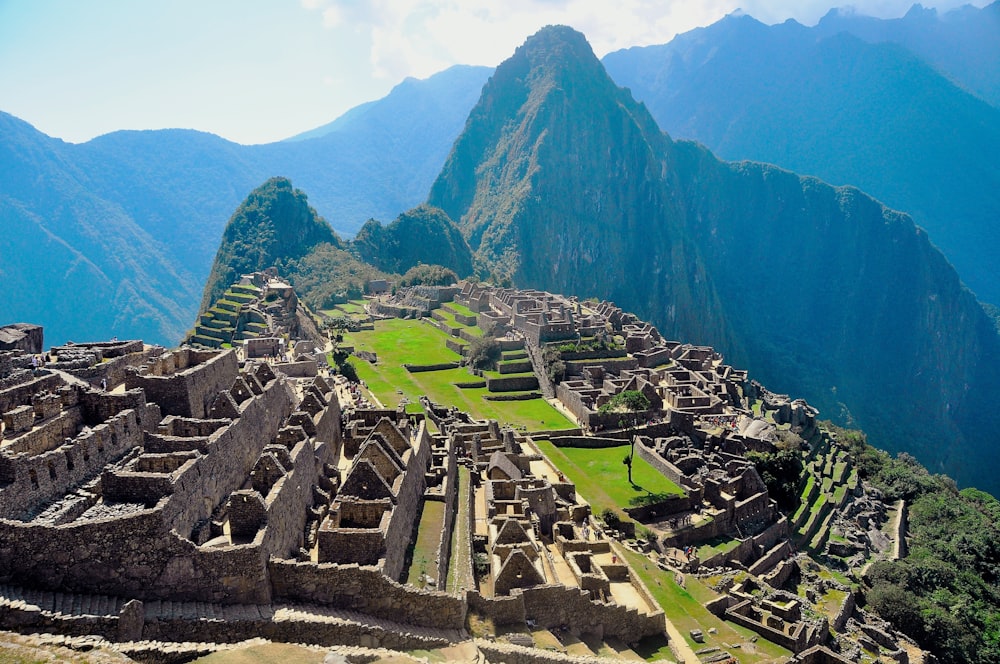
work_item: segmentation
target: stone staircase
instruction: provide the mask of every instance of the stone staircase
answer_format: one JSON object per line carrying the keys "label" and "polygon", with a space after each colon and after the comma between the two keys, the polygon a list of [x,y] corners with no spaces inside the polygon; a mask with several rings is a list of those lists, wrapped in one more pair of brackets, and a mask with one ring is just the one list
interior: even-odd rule
{"label": "stone staircase", "polygon": [[[462,630],[413,626],[350,611],[325,606],[290,604],[260,605],[226,605],[214,603],[148,600],[143,603],[144,625],[142,635],[154,642],[229,643],[261,636],[274,641],[309,643],[330,646],[340,644],[405,649],[442,647],[469,638]],[[0,584],[0,627],[15,630],[45,631],[73,636],[95,634],[114,641],[117,636],[119,614],[128,600],[120,597],[35,590]]]}
{"label": "stone staircase", "polygon": [[193,332],[186,340],[187,343],[213,348],[218,348],[225,344],[233,344],[245,339],[259,337],[268,331],[268,321],[266,315],[250,306],[259,300],[261,291],[254,286],[237,284],[232,284],[220,299],[207,311],[201,314]]}

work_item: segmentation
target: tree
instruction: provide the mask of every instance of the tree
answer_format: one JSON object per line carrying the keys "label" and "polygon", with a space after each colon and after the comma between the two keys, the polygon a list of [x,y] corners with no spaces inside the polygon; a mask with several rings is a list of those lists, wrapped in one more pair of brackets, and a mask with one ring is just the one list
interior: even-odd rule
{"label": "tree", "polygon": [[[606,403],[599,408],[599,413],[620,413],[619,424],[620,428],[634,429],[638,424],[640,414],[650,410],[651,404],[647,396],[639,390],[625,390],[615,395]],[[630,438],[630,454],[622,461],[627,467],[628,480],[632,485],[632,467],[634,456],[635,437],[633,434]]]}
{"label": "tree", "polygon": [[484,336],[473,340],[468,346],[467,358],[470,366],[477,369],[493,369],[502,356],[502,350],[498,342],[494,338]]}

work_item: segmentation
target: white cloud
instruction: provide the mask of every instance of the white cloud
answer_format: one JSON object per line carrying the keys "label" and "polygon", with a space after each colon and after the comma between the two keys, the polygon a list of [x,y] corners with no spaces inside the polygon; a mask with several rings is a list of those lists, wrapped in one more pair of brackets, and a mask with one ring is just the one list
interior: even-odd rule
{"label": "white cloud", "polygon": [[[832,0],[705,0],[697,3],[686,0],[619,0],[615,2],[596,2],[592,0],[508,0],[502,3],[491,0],[302,0],[304,5],[322,6],[323,25],[332,28],[349,26],[367,35],[370,41],[369,59],[373,76],[395,80],[410,76],[425,77],[455,63],[497,65],[528,37],[544,25],[556,23],[569,25],[584,33],[598,56],[629,46],[665,43],[678,34],[713,22],[742,6],[750,14],[767,23],[781,22],[790,17],[810,25],[828,11]],[[913,0],[861,0],[859,12],[885,17],[902,15]],[[934,4],[953,5],[962,0],[940,0]]]}

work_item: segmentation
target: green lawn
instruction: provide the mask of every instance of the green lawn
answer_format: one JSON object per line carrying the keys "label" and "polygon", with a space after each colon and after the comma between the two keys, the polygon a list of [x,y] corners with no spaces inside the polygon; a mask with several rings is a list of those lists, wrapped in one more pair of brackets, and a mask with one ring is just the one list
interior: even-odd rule
{"label": "green lawn", "polygon": [[471,560],[471,545],[469,528],[467,526],[469,519],[468,509],[470,488],[470,472],[465,466],[459,466],[457,475],[458,487],[457,513],[455,517],[455,524],[452,531],[451,549],[446,586],[442,589],[452,593],[467,589],[475,589],[475,579],[470,576],[471,566],[462,562]]}
{"label": "green lawn", "polygon": [[[705,609],[704,603],[719,596],[695,577],[686,574],[684,579],[685,587],[681,587],[674,581],[674,572],[661,570],[648,558],[636,552],[619,548],[624,554],[631,568],[640,578],[663,609],[667,617],[682,633],[686,642],[695,650],[712,646],[726,649],[742,663],[768,662],[778,658],[788,658],[791,652],[758,636],[756,643],[749,643],[756,634],[742,627],[718,618]],[[689,637],[689,630],[702,629],[706,643],[696,643]],[[730,649],[727,644],[741,643],[740,649]],[[709,629],[713,627],[718,630],[716,634],[710,634]]]}
{"label": "green lawn", "polygon": [[456,302],[450,302],[442,304],[442,309],[447,309],[466,316],[477,316],[477,314],[467,307]]}
{"label": "green lawn", "polygon": [[403,367],[404,363],[425,365],[459,361],[462,357],[446,347],[445,343],[450,337],[432,325],[415,320],[389,319],[376,322],[374,331],[362,331],[347,335],[344,342],[358,349],[377,353],[378,363],[374,365],[357,358],[351,359],[361,379],[365,381],[373,395],[387,408],[394,408],[404,395],[415,404],[423,394],[438,403],[455,406],[480,419],[488,418],[516,426],[524,426],[530,431],[569,429],[573,424],[543,399],[516,401],[487,401],[482,397],[490,392],[485,388],[459,388],[454,384],[481,380],[463,368],[411,373]]}
{"label": "green lawn", "polygon": [[548,440],[536,441],[540,449],[576,486],[579,493],[589,501],[595,514],[609,508],[620,511],[631,504],[631,499],[651,494],[683,495],[683,490],[637,455],[633,464],[633,484],[628,483],[626,466],[622,462],[629,451],[629,445],[600,449],[564,447],[560,449]]}
{"label": "green lawn", "polygon": [[416,541],[414,545],[411,562],[405,582],[420,588],[427,586],[424,580],[425,574],[437,580],[438,573],[436,560],[444,523],[445,503],[440,501],[425,500],[422,508]]}

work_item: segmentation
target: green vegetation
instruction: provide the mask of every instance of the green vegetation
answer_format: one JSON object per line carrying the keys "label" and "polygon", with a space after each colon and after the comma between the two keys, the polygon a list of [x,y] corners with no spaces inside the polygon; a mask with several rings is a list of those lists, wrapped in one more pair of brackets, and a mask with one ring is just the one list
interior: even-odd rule
{"label": "green vegetation", "polygon": [[617,447],[597,448],[556,447],[550,440],[535,441],[543,453],[576,485],[578,492],[590,502],[595,514],[610,508],[618,514],[623,514],[623,508],[637,504],[651,496],[661,499],[683,495],[683,489],[669,480],[640,456],[633,463],[633,483],[621,477],[622,459],[627,448],[625,444]]}
{"label": "green vegetation", "polygon": [[873,564],[865,578],[865,597],[869,607],[934,654],[945,664],[1000,662],[1000,502],[988,494],[971,488],[958,491],[953,481],[945,476],[929,474],[912,456],[902,453],[894,458],[869,446],[863,433],[832,427],[862,477],[884,493],[888,501],[905,498],[909,505],[909,556],[898,561],[881,561]]}
{"label": "green vegetation", "polygon": [[444,527],[445,505],[442,501],[424,500],[422,506],[415,538],[408,553],[410,557],[410,564],[404,578],[405,582],[420,588],[427,587],[426,577],[433,579],[440,583],[437,577],[438,570],[436,561],[442,533]]}
{"label": "green vegetation", "polygon": [[[778,450],[772,453],[750,452],[746,455],[748,460],[754,463],[757,471],[767,487],[770,496],[775,499],[783,510],[790,511],[796,507],[799,499],[798,488],[799,480],[803,471],[803,465],[801,456],[796,450]],[[813,482],[813,476],[809,475],[808,483]]]}
{"label": "green vegetation", "polygon": [[[675,582],[675,572],[662,570],[646,557],[629,550],[624,550],[625,558],[669,618],[682,634],[687,644],[696,650],[706,647],[717,647],[728,650],[742,663],[768,662],[791,655],[789,651],[763,639],[748,630],[732,623],[721,620],[705,609],[704,603],[716,597],[715,593],[694,576],[685,576],[683,588]],[[705,637],[705,644],[696,643],[689,636],[690,629],[701,629]],[[743,643],[740,649],[730,650],[728,644]],[[711,635],[708,630],[713,627],[718,631]],[[755,644],[748,643],[755,638]]]}
{"label": "green vegetation", "polygon": [[494,338],[480,337],[473,340],[468,344],[467,351],[467,358],[470,365],[476,369],[489,370],[495,370],[501,358],[501,348],[498,342]]}
{"label": "green vegetation", "polygon": [[308,205],[306,194],[294,188],[287,178],[276,177],[270,179],[249,194],[247,198],[235,211],[226,226],[204,293],[200,311],[206,311],[219,297],[229,285],[238,281],[240,275],[269,268],[284,261],[300,259],[319,244],[326,243],[336,248],[342,248],[342,243],[327,222],[317,215],[316,211]]}
{"label": "green vegetation", "polygon": [[470,487],[470,473],[468,468],[463,465],[458,467],[457,479],[458,483],[457,511],[451,537],[451,552],[448,569],[447,582],[443,589],[451,592],[461,589],[470,589],[475,587],[475,579],[469,576],[469,566],[459,561],[468,561],[472,555],[471,532],[463,525],[469,523],[469,516],[468,512]]}
{"label": "green vegetation", "polygon": [[457,283],[458,277],[452,269],[443,267],[439,265],[430,265],[418,264],[408,269],[398,284],[403,287],[419,285],[440,286],[449,285]]}
{"label": "green vegetation", "polygon": [[[460,276],[469,276],[472,272],[472,259],[469,247],[456,225],[442,210],[428,205],[422,205],[400,215],[387,227],[374,220],[369,220],[358,232],[351,244],[351,250],[358,258],[387,272],[408,274],[408,279],[431,273],[425,271],[409,274],[410,269],[422,264],[438,266],[439,270],[447,269]],[[444,272],[439,272],[439,279]]]}
{"label": "green vegetation", "polygon": [[418,320],[391,319],[376,322],[374,331],[360,331],[345,335],[345,344],[353,345],[356,349],[376,352],[379,361],[375,365],[353,358],[351,362],[374,396],[387,407],[394,407],[404,395],[411,402],[417,402],[422,395],[426,395],[435,402],[454,405],[478,418],[493,418],[503,423],[526,427],[529,431],[569,429],[573,424],[543,399],[511,401],[492,401],[482,398],[491,393],[484,387],[460,388],[456,385],[478,380],[464,368],[409,373],[403,363],[436,364],[461,361],[461,356],[446,347],[445,342],[452,338],[434,326]]}
{"label": "green vegetation", "polygon": [[[613,396],[613,397],[599,408],[599,412],[604,414],[611,413],[620,413],[619,423],[622,428],[628,427],[635,427],[638,423],[640,414],[649,410],[651,404],[647,396],[640,391],[632,390],[625,390]],[[635,438],[630,435],[630,447],[628,455],[624,458],[624,463],[627,468],[628,481],[633,484],[633,474],[634,448]]]}

